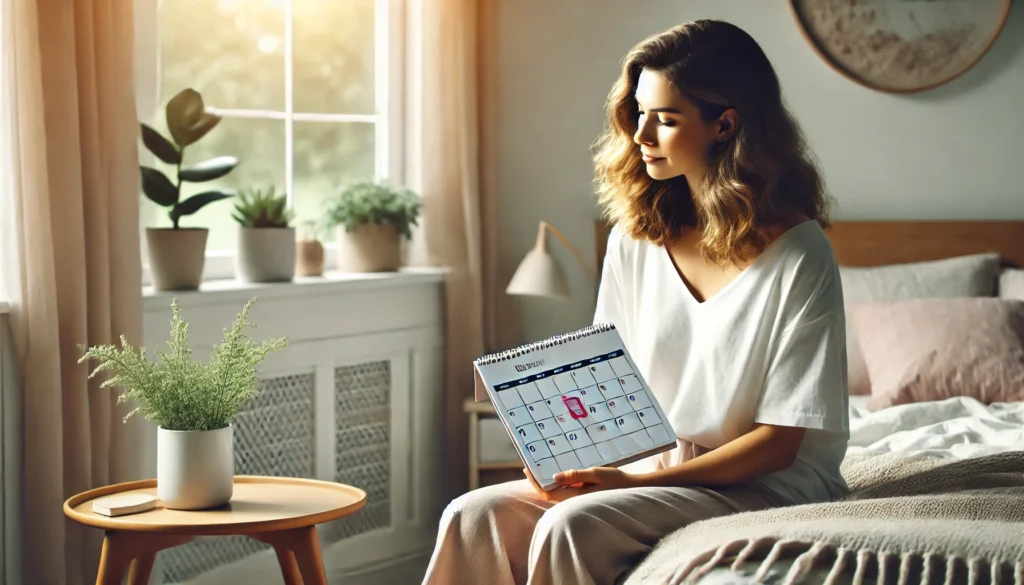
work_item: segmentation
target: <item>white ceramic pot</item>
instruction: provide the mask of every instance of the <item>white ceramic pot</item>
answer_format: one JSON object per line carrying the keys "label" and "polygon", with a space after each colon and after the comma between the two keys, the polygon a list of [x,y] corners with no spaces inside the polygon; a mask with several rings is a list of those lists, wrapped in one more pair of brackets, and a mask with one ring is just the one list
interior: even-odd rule
{"label": "white ceramic pot", "polygon": [[258,228],[238,227],[236,262],[236,276],[240,281],[253,283],[290,281],[294,279],[296,263],[296,235],[294,227],[270,228]]}
{"label": "white ceramic pot", "polygon": [[191,510],[214,508],[228,503],[233,495],[234,463],[233,442],[233,425],[212,431],[177,431],[158,428],[157,495],[163,506],[170,509]]}

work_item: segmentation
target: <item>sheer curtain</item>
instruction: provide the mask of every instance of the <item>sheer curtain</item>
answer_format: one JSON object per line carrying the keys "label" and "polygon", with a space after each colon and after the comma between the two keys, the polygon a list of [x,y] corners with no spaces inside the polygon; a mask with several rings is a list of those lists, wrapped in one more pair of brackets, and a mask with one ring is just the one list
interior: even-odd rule
{"label": "sheer curtain", "polygon": [[496,100],[493,65],[495,0],[410,0],[409,84],[405,93],[410,103],[409,146],[409,183],[424,196],[423,222],[410,251],[410,263],[447,267],[446,287],[444,443],[445,463],[443,492],[445,501],[467,490],[467,418],[463,411],[464,400],[473,396],[472,360],[484,352],[503,347],[518,337],[511,305],[506,300],[497,270],[498,231],[494,182],[493,118]]}
{"label": "sheer curtain", "polygon": [[80,527],[63,518],[62,501],[75,493],[109,483],[135,478],[144,455],[132,448],[142,427],[120,423],[125,410],[115,406],[116,394],[87,379],[89,365],[77,363],[83,344],[116,343],[122,334],[138,345],[142,339],[141,273],[138,222],[137,127],[132,79],[132,3],[112,0],[3,0],[3,131],[0,207],[3,262],[1,283],[12,304],[11,325],[21,378],[22,426],[21,507],[20,514],[23,584],[85,584],[95,580],[102,533]]}

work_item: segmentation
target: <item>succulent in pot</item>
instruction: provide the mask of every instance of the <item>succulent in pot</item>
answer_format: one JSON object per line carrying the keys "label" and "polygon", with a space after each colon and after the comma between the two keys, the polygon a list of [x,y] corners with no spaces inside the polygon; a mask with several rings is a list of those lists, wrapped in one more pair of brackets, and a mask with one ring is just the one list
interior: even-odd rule
{"label": "succulent in pot", "polygon": [[239,225],[235,260],[235,271],[237,279],[247,282],[275,282],[290,281],[294,278],[296,261],[296,229],[290,225],[292,216],[285,193],[277,194],[273,185],[264,189],[252,188],[240,191],[235,201],[233,217]]}

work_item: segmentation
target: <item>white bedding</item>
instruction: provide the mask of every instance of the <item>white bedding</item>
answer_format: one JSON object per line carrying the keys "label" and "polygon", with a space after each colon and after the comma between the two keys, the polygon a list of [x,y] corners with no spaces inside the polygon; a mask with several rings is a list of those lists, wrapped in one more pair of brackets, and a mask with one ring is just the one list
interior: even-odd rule
{"label": "white bedding", "polygon": [[852,396],[850,403],[851,437],[847,454],[874,454],[892,452],[915,452],[923,457],[970,458],[1003,451],[1024,449],[1024,402],[1002,403],[987,405],[971,398],[957,397],[944,400],[900,405],[872,412],[866,408],[867,396]]}
{"label": "white bedding", "polygon": [[[847,454],[882,454],[899,451],[913,458],[948,458],[965,459],[1004,451],[1024,449],[1024,402],[985,405],[971,398],[958,397],[945,400],[901,405],[873,412],[867,410],[867,396],[850,396],[850,417],[851,435]],[[761,561],[751,561],[733,571],[727,564],[716,567],[699,581],[700,585],[775,585],[783,583],[794,559],[783,559],[776,562],[761,581],[752,579]],[[834,581],[837,585],[853,585],[852,570],[848,570]],[[823,582],[827,575],[811,573],[802,583]]]}

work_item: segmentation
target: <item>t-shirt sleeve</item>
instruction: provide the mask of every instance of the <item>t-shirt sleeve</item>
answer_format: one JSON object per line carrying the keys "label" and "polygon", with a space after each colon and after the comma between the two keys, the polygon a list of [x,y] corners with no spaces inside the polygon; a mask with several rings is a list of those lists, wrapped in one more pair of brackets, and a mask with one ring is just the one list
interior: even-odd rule
{"label": "t-shirt sleeve", "polygon": [[777,338],[769,364],[762,394],[754,420],[758,423],[800,427],[838,433],[848,433],[848,393],[845,324],[842,295],[837,270],[828,269],[808,294],[797,295],[787,300],[792,317]]}
{"label": "t-shirt sleeve", "polygon": [[627,312],[627,292],[624,287],[619,246],[619,234],[614,226],[610,233],[602,266],[601,279],[599,285],[593,322],[598,323],[610,322],[614,324],[623,338],[624,343],[628,345]]}

